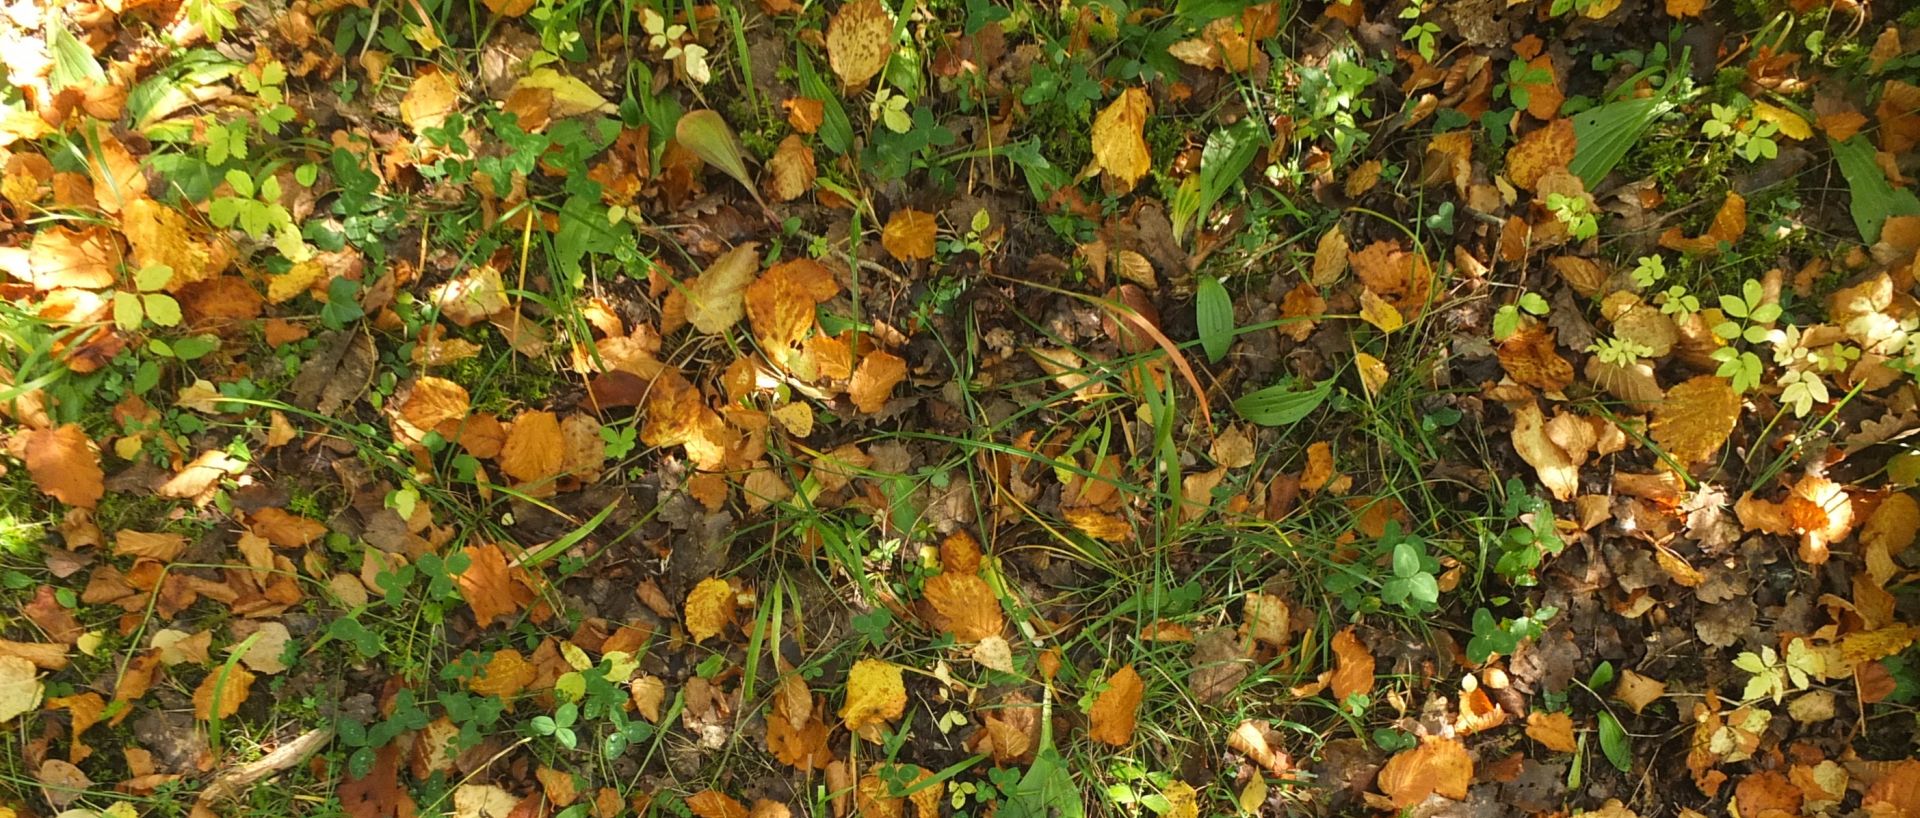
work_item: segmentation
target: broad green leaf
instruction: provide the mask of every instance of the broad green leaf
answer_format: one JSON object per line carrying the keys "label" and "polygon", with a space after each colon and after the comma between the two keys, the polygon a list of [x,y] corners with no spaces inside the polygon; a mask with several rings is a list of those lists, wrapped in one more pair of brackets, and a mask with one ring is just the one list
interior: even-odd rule
{"label": "broad green leaf", "polygon": [[1040,744],[1032,765],[1010,793],[997,814],[1001,818],[1083,818],[1085,811],[1079,797],[1079,792],[1064,758],[1055,746],[1052,737],[1051,699],[1052,691],[1049,687],[1043,694]]}
{"label": "broad green leaf", "polygon": [[1277,384],[1246,395],[1232,403],[1235,412],[1252,423],[1267,426],[1286,426],[1300,421],[1322,404],[1330,393],[1333,381],[1329,379],[1307,388],[1286,384]]}
{"label": "broad green leaf", "polygon": [[1616,717],[1610,711],[1602,710],[1599,714],[1599,728],[1598,732],[1603,752],[1611,764],[1622,773],[1631,771],[1632,754],[1631,739]]}
{"label": "broad green leaf", "polygon": [[676,125],[675,139],[707,163],[721,170],[737,181],[757,198],[758,193],[746,166],[742,149],[732,129],[718,112],[704,109],[685,113]]}
{"label": "broad green leaf", "polygon": [[1202,276],[1196,286],[1196,310],[1199,339],[1210,362],[1218,362],[1226,355],[1235,334],[1233,307],[1229,294],[1217,277]]}
{"label": "broad green leaf", "polygon": [[1575,155],[1568,167],[1569,171],[1582,180],[1589,189],[1594,189],[1620,161],[1658,117],[1672,106],[1662,95],[1618,101],[1590,109],[1573,117],[1576,140]]}
{"label": "broad green leaf", "polygon": [[153,292],[163,289],[170,281],[174,272],[168,265],[156,264],[147,266],[136,273],[135,280],[137,288],[143,292]]}
{"label": "broad green leaf", "polygon": [[1895,190],[1888,181],[1884,172],[1875,160],[1875,150],[1864,136],[1857,135],[1844,142],[1828,140],[1848,186],[1851,202],[1851,214],[1862,239],[1869,244],[1877,243],[1885,219],[1895,215],[1920,215],[1920,201],[1910,189]]}
{"label": "broad green leaf", "polygon": [[[1247,117],[1231,126],[1211,134],[1203,148],[1200,172],[1200,198],[1195,217],[1195,223],[1204,221],[1215,203],[1227,193],[1267,145],[1267,137],[1257,118]],[[1182,238],[1177,232],[1176,240]]]}
{"label": "broad green leaf", "polygon": [[56,19],[47,21],[48,35],[48,49],[52,58],[52,64],[49,79],[53,90],[58,91],[76,85],[104,82],[106,74],[90,49],[69,31],[63,22]]}
{"label": "broad green leaf", "polygon": [[122,330],[130,332],[138,329],[143,321],[144,313],[139,299],[135,294],[124,292],[115,292],[113,298],[113,313],[115,326]]}
{"label": "broad green leaf", "polygon": [[159,326],[170,327],[179,325],[182,320],[182,312],[178,303],[172,296],[156,293],[148,293],[140,297],[147,317]]}

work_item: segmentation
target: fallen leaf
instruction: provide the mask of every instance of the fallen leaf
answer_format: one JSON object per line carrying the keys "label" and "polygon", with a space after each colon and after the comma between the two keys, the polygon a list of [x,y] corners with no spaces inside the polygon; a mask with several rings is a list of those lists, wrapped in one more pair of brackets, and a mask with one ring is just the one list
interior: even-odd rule
{"label": "fallen leaf", "polygon": [[1323,288],[1336,283],[1349,267],[1350,246],[1340,226],[1337,222],[1318,238],[1313,258],[1313,266],[1310,282],[1313,286]]}
{"label": "fallen leaf", "polygon": [[1370,287],[1363,287],[1359,296],[1360,306],[1359,314],[1361,318],[1384,333],[1390,333],[1404,326],[1404,319],[1398,310]]}
{"label": "fallen leaf", "polygon": [[255,676],[245,668],[237,665],[214,667],[193,694],[195,718],[204,721],[216,718],[224,719],[233,716],[247,699]]}
{"label": "fallen leaf", "polygon": [[1278,596],[1251,591],[1245,596],[1242,618],[1245,630],[1255,641],[1266,644],[1276,649],[1284,650],[1290,641],[1290,612],[1286,601]]}
{"label": "fallen leaf", "polygon": [[473,611],[478,626],[486,627],[497,618],[514,614],[525,604],[531,601],[531,594],[515,581],[501,547],[490,542],[464,548],[462,552],[469,560],[468,567],[456,577],[456,583]]}
{"label": "fallen leaf", "polygon": [[1541,127],[1526,134],[1507,152],[1505,176],[1519,187],[1533,192],[1541,179],[1556,170],[1564,172],[1574,157],[1576,138],[1572,120],[1563,118],[1554,120]]}
{"label": "fallen leaf", "polygon": [[904,262],[928,259],[934,257],[937,226],[931,214],[909,208],[893,211],[882,231],[882,245],[894,259]]}
{"label": "fallen leaf", "polygon": [[697,644],[722,633],[734,620],[737,594],[725,579],[707,578],[698,583],[688,594],[683,613],[683,620],[691,637]]}
{"label": "fallen leaf", "polygon": [[100,465],[99,454],[82,426],[70,423],[52,429],[37,429],[24,434],[22,458],[37,487],[44,493],[63,503],[83,508],[93,508],[104,494],[104,473]]}
{"label": "fallen leaf", "polygon": [[749,242],[733,249],[712,262],[686,289],[686,318],[695,329],[703,333],[717,333],[725,331],[745,315],[743,293],[759,271],[757,243]]}
{"label": "fallen leaf", "polygon": [[849,671],[846,687],[846,700],[839,713],[850,731],[858,731],[868,726],[886,723],[898,718],[904,713],[907,701],[901,667],[886,661],[868,658],[859,660]]}
{"label": "fallen leaf", "polygon": [[1002,633],[1004,622],[999,601],[990,586],[978,576],[968,573],[946,571],[925,581],[925,597],[938,615],[942,629],[952,633],[958,641],[965,643],[977,642]]}
{"label": "fallen leaf", "polygon": [[784,202],[796,199],[808,192],[813,186],[817,173],[815,159],[812,149],[797,135],[789,134],[780,144],[767,164],[768,177],[765,183],[769,197],[775,201]]}
{"label": "fallen leaf", "polygon": [[276,508],[264,508],[248,516],[249,529],[263,537],[276,546],[284,548],[295,548],[309,545],[327,533],[327,527],[322,523]]}
{"label": "fallen leaf", "polygon": [[848,397],[860,411],[870,414],[878,412],[885,407],[893,390],[907,375],[907,366],[904,360],[884,350],[873,350],[862,359],[848,386]]}
{"label": "fallen leaf", "polygon": [[886,5],[878,0],[855,0],[840,7],[829,22],[825,38],[830,68],[847,88],[861,88],[885,68],[894,48],[894,20]]}
{"label": "fallen leaf", "polygon": [[1571,501],[1578,490],[1579,474],[1568,455],[1547,433],[1545,420],[1536,400],[1529,398],[1525,402],[1509,404],[1514,416],[1511,441],[1521,458],[1534,467],[1541,482],[1557,500]]}
{"label": "fallen leaf", "polygon": [[1331,691],[1336,702],[1345,702],[1351,695],[1371,693],[1375,679],[1375,658],[1363,643],[1356,637],[1354,628],[1349,627],[1334,635],[1331,641],[1331,648],[1337,658],[1330,682]]}
{"label": "fallen leaf", "polygon": [[429,129],[438,127],[458,108],[459,87],[450,73],[427,64],[414,78],[400,104],[399,109],[402,120],[418,135]]}
{"label": "fallen leaf", "polygon": [[1613,692],[1613,697],[1630,707],[1637,714],[1643,712],[1645,708],[1665,695],[1667,684],[1630,670],[1623,670],[1620,679]]}
{"label": "fallen leaf", "polygon": [[1537,323],[1522,327],[1500,344],[1497,351],[1501,366],[1515,382],[1551,392],[1563,390],[1573,382],[1575,375],[1572,364],[1558,353],[1554,337],[1545,326]]}
{"label": "fallen leaf", "polygon": [[1355,354],[1355,362],[1357,373],[1366,392],[1370,398],[1378,395],[1389,379],[1391,374],[1385,363],[1369,353],[1361,352]]}
{"label": "fallen leaf", "polygon": [[547,480],[560,474],[564,466],[566,453],[565,440],[559,418],[552,412],[534,411],[521,413],[509,426],[506,439],[499,455],[498,462],[502,472],[520,482],[527,483]]}
{"label": "fallen leaf", "polygon": [[37,710],[40,705],[44,688],[38,677],[38,672],[34,664],[27,659],[15,656],[0,656],[0,723],[9,722],[20,715]]}
{"label": "fallen leaf", "polygon": [[1741,408],[1740,398],[1725,379],[1712,375],[1700,375],[1669,388],[1664,400],[1656,406],[1650,428],[1652,440],[1684,467],[1708,458],[1719,452],[1735,427]]}
{"label": "fallen leaf", "polygon": [[1473,775],[1472,757],[1458,741],[1437,736],[1423,737],[1419,746],[1396,754],[1380,771],[1377,782],[1380,791],[1388,796],[1396,809],[1406,809],[1422,802],[1435,793],[1454,800],[1465,800]]}
{"label": "fallen leaf", "polygon": [[551,67],[541,67],[535,69],[526,76],[517,81],[513,87],[514,92],[532,89],[548,92],[551,102],[548,113],[553,118],[563,118],[593,113],[615,113],[617,108],[580,79],[562,74]]}
{"label": "fallen leaf", "polygon": [[1748,222],[1746,200],[1738,193],[1730,192],[1717,211],[1706,233],[1697,237],[1687,237],[1679,227],[1670,228],[1659,236],[1659,246],[1684,252],[1699,254],[1718,253],[1721,245],[1735,243],[1745,232]]}
{"label": "fallen leaf", "polygon": [[517,650],[509,648],[495,651],[467,684],[469,690],[481,695],[510,699],[525,690],[538,676],[539,670]]}
{"label": "fallen leaf", "polygon": [[1127,88],[1096,117],[1092,129],[1093,165],[1111,180],[1118,193],[1130,192],[1140,179],[1146,175],[1152,166],[1150,150],[1143,136],[1143,130],[1148,117],[1149,98],[1145,89]]}
{"label": "fallen leaf", "polygon": [[1537,711],[1530,714],[1527,721],[1526,735],[1531,739],[1556,752],[1570,753],[1578,750],[1578,744],[1575,737],[1573,721],[1567,712],[1548,713]]}
{"label": "fallen leaf", "polygon": [[498,785],[463,783],[454,790],[452,797],[452,818],[511,818],[521,799]]}
{"label": "fallen leaf", "polygon": [[121,255],[119,243],[110,230],[98,225],[75,229],[60,225],[52,225],[39,229],[33,236],[27,255],[32,284],[41,291],[63,288],[98,289],[113,286]]}
{"label": "fallen leaf", "polygon": [[1107,681],[1105,689],[1100,692],[1094,701],[1090,715],[1089,737],[1112,746],[1124,746],[1131,742],[1144,692],[1144,681],[1130,664],[1114,673]]}

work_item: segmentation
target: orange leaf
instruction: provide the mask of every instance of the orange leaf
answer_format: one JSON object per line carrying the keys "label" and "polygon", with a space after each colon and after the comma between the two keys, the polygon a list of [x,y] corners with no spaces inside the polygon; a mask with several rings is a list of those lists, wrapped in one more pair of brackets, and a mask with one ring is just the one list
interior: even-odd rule
{"label": "orange leaf", "polygon": [[902,262],[933,258],[937,226],[931,214],[909,208],[894,211],[882,231],[882,246],[896,259]]}
{"label": "orange leaf", "polygon": [[100,465],[99,455],[85,431],[79,424],[67,424],[56,428],[35,430],[24,435],[24,451],[21,455],[35,483],[42,492],[66,504],[86,508],[93,508],[104,494],[104,473]]}
{"label": "orange leaf", "polygon": [[510,699],[526,689],[538,676],[538,670],[517,650],[511,648],[495,651],[488,661],[468,683],[469,690],[482,695]]}
{"label": "orange leaf", "polygon": [[1331,681],[1331,691],[1336,702],[1343,702],[1353,694],[1369,694],[1374,687],[1375,659],[1366,646],[1358,640],[1353,627],[1348,627],[1335,635],[1331,642],[1331,648],[1335,654],[1337,661]]}
{"label": "orange leaf", "polygon": [[1004,621],[999,602],[989,585],[977,575],[948,571],[927,579],[925,587],[925,596],[936,612],[943,628],[953,634],[960,642],[976,642],[1002,632]]}
{"label": "orange leaf", "polygon": [[790,134],[780,144],[767,164],[769,175],[765,183],[768,194],[775,201],[786,202],[800,197],[813,187],[817,172],[813,151],[799,136]]}
{"label": "orange leaf", "polygon": [[310,544],[327,533],[327,527],[322,523],[275,508],[266,508],[249,515],[249,528],[255,533],[265,538],[274,545],[285,548],[303,547]]}
{"label": "orange leaf", "polygon": [[34,236],[28,250],[28,261],[34,287],[42,291],[63,288],[99,289],[111,286],[116,282],[116,271],[121,260],[121,249],[118,241],[106,227],[96,225],[77,230],[57,225],[41,228]]}
{"label": "orange leaf", "polygon": [[730,796],[709,789],[686,798],[686,806],[700,818],[748,818],[750,813],[745,805]]}
{"label": "orange leaf", "polygon": [[1565,712],[1548,713],[1537,711],[1529,715],[1526,731],[1527,736],[1551,750],[1570,753],[1576,751],[1578,746],[1574,733],[1574,727],[1570,715]]}
{"label": "orange leaf", "polygon": [[1422,802],[1435,793],[1456,800],[1465,799],[1473,774],[1472,757],[1458,741],[1434,736],[1424,737],[1419,746],[1396,754],[1379,773],[1377,784],[1381,792],[1389,796],[1395,809],[1406,809]]}
{"label": "orange leaf", "polygon": [[477,624],[484,628],[499,617],[513,614],[531,599],[531,593],[514,580],[503,552],[498,545],[489,543],[465,548],[462,552],[469,558],[469,565],[457,578],[457,584],[473,611]]}
{"label": "orange leaf", "polygon": [[1138,711],[1143,699],[1144,682],[1131,664],[1116,672],[1108,679],[1106,688],[1096,697],[1090,716],[1091,724],[1089,735],[1095,740],[1115,746],[1123,746],[1129,743],[1136,726]]}
{"label": "orange leaf", "polygon": [[1497,352],[1500,363],[1515,382],[1549,391],[1563,390],[1573,382],[1575,375],[1572,365],[1557,350],[1554,337],[1542,324],[1531,324],[1522,328],[1499,345]]}
{"label": "orange leaf", "polygon": [[874,350],[865,356],[854,373],[848,386],[849,398],[861,411],[869,414],[878,412],[884,408],[895,386],[903,380],[908,371],[904,360],[884,350]]}
{"label": "orange leaf", "polygon": [[1555,120],[1523,136],[1506,155],[1506,176],[1517,186],[1532,191],[1541,180],[1554,170],[1565,171],[1573,158],[1577,139],[1572,121],[1564,118]]}
{"label": "orange leaf", "polygon": [[227,666],[223,665],[214,668],[195,691],[193,698],[196,720],[210,720],[216,716],[223,719],[233,716],[248,698],[255,675],[239,665]]}
{"label": "orange leaf", "polygon": [[1700,254],[1717,253],[1722,243],[1731,244],[1743,235],[1747,226],[1746,202],[1739,193],[1729,193],[1706,233],[1698,237],[1686,237],[1679,227],[1670,228],[1659,237],[1659,246],[1684,252]]}
{"label": "orange leaf", "polygon": [[782,101],[787,111],[788,124],[801,134],[814,134],[824,122],[824,105],[820,100],[804,97],[794,97]]}
{"label": "orange leaf", "polygon": [[547,479],[559,474],[564,466],[565,442],[558,417],[550,411],[524,412],[513,421],[499,457],[501,471],[520,482],[533,482]]}

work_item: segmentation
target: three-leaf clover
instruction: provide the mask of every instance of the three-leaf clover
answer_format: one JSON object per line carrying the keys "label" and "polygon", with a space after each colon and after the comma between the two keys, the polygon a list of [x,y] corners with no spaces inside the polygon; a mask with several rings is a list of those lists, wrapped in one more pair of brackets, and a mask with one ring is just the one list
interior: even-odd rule
{"label": "three-leaf clover", "polygon": [[182,320],[181,308],[175,298],[160,291],[172,280],[173,270],[165,265],[151,265],[136,273],[134,279],[137,292],[115,291],[113,298],[113,312],[115,325],[123,331],[136,331],[146,319],[162,327],[176,327]]}

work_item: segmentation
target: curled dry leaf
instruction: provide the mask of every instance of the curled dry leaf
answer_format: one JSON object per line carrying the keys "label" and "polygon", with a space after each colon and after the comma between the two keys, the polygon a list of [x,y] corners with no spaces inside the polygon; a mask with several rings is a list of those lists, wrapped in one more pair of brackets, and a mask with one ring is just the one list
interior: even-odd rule
{"label": "curled dry leaf", "polygon": [[1557,500],[1570,501],[1577,492],[1579,479],[1578,470],[1566,452],[1549,437],[1543,415],[1536,401],[1530,398],[1523,403],[1510,404],[1514,417],[1511,439],[1516,450],[1525,461],[1535,468],[1541,482]]}
{"label": "curled dry leaf", "polygon": [[1092,130],[1093,165],[1111,180],[1115,188],[1122,193],[1129,192],[1152,167],[1151,153],[1143,135],[1150,101],[1146,91],[1139,88],[1127,88],[1095,118]]}
{"label": "curled dry leaf", "polygon": [[893,51],[894,20],[884,3],[879,0],[855,0],[840,7],[829,22],[826,38],[829,65],[845,87],[860,88],[884,69]]}
{"label": "curled dry leaf", "polygon": [[1124,746],[1130,742],[1137,722],[1138,712],[1144,693],[1144,682],[1132,665],[1127,665],[1114,673],[1107,681],[1106,687],[1095,699],[1090,716],[1091,726],[1088,734],[1092,739],[1114,746]]}

